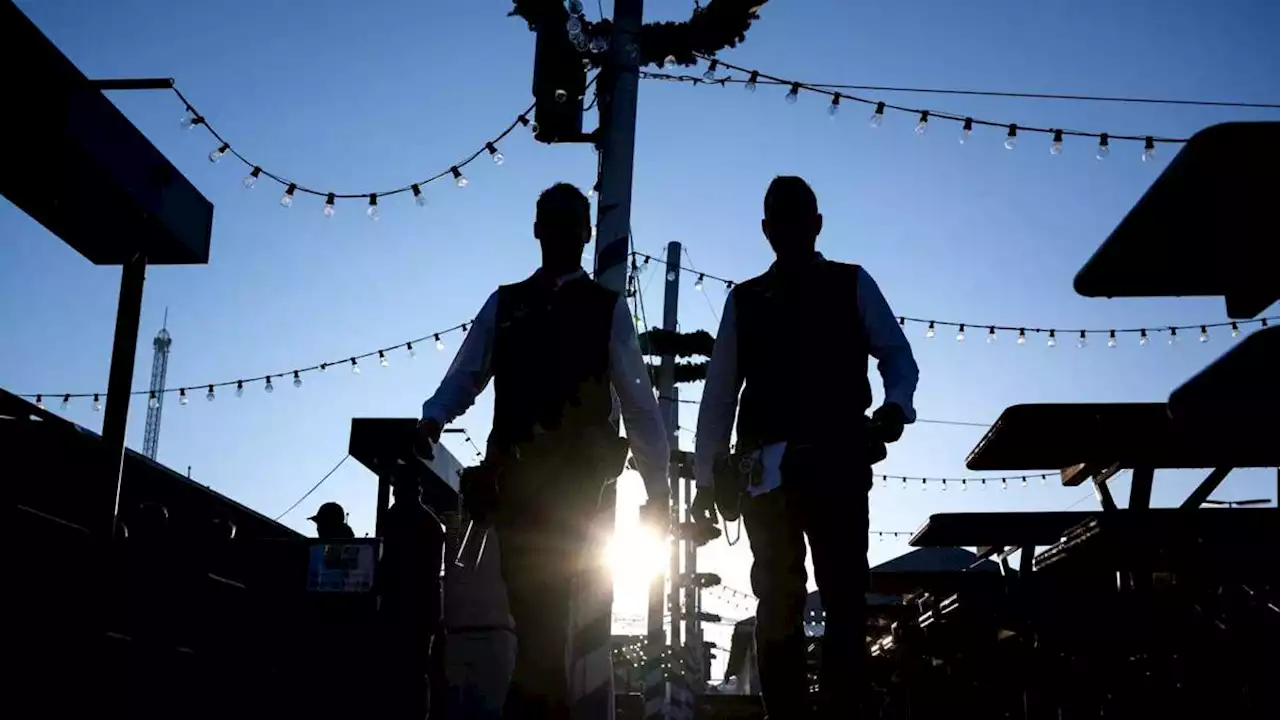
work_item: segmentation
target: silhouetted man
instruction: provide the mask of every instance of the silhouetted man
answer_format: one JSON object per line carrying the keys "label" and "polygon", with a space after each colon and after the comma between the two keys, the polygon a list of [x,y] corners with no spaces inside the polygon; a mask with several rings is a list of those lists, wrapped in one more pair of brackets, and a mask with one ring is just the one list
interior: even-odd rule
{"label": "silhouetted man", "polygon": [[326,502],[318,509],[317,513],[308,519],[316,524],[317,537],[321,539],[354,539],[354,533],[347,523],[345,509],[337,502]]}
{"label": "silhouetted man", "polygon": [[384,658],[391,663],[383,674],[388,684],[386,716],[389,720],[396,718],[423,718],[428,712],[431,684],[427,682],[433,639],[440,626],[441,610],[441,574],[444,546],[444,529],[435,514],[423,504],[421,486],[415,481],[404,479],[394,483],[395,500],[387,512],[383,559],[379,567],[381,578],[381,613],[385,631],[383,641]]}
{"label": "silhouetted man", "polygon": [[[767,272],[734,288],[726,301],[702,398],[696,439],[697,514],[711,515],[713,474],[717,459],[727,453],[734,416],[737,411],[737,453],[754,453],[762,470],[748,481],[741,508],[754,560],[750,576],[758,603],[756,637],[762,694],[770,716],[787,720],[809,716],[802,619],[806,599],[805,536],[812,548],[814,569],[825,615],[819,705],[822,717],[854,717],[862,692],[861,666],[865,650],[866,549],[871,465],[884,457],[883,443],[896,441],[915,415],[912,403],[919,373],[909,343],[874,280],[860,266],[828,261],[815,251],[823,220],[813,190],[799,177],[777,177],[765,195],[762,229],[777,257]],[[886,399],[868,422],[864,415],[873,402],[868,373],[869,356],[878,359]]]}
{"label": "silhouetted man", "polygon": [[633,451],[651,501],[667,498],[668,442],[625,299],[590,279],[579,264],[590,235],[590,203],[573,185],[556,184],[538,198],[534,233],[542,249],[542,266],[527,280],[499,288],[486,302],[436,394],[424,403],[419,435],[419,453],[429,454],[443,427],[467,410],[492,377],[495,385],[494,416],[486,460],[501,472],[498,505],[492,518],[500,539],[501,567],[516,628],[518,651],[506,717],[556,719],[569,717],[566,648],[572,585],[596,540],[587,532],[597,513],[603,482],[620,474],[626,452],[618,453],[618,431],[611,419],[615,392]]}

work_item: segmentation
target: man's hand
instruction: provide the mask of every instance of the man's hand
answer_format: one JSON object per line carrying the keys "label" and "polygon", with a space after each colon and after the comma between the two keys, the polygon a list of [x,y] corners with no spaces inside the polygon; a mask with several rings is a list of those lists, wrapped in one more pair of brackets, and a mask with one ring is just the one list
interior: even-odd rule
{"label": "man's hand", "polygon": [[439,443],[443,428],[439,422],[434,419],[424,419],[418,423],[415,433],[413,451],[420,457],[427,460],[434,460],[434,445]]}
{"label": "man's hand", "polygon": [[873,413],[868,429],[873,437],[881,442],[888,443],[896,442],[901,437],[906,421],[906,415],[902,408],[894,403],[885,403]]}
{"label": "man's hand", "polygon": [[651,495],[647,502],[641,506],[640,513],[641,524],[653,530],[658,537],[665,538],[670,534],[671,527],[670,514],[670,498],[666,495]]}
{"label": "man's hand", "polygon": [[698,488],[692,503],[690,513],[692,521],[696,524],[714,525],[718,519],[715,507],[714,489],[708,487]]}

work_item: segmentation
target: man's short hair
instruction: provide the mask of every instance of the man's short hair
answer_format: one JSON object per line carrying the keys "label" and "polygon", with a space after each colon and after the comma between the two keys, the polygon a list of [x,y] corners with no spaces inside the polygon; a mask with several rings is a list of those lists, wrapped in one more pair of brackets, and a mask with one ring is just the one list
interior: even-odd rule
{"label": "man's short hair", "polygon": [[590,202],[582,192],[574,185],[561,182],[549,187],[541,193],[537,202],[536,210],[538,219],[551,219],[557,213],[580,209],[589,217],[590,209]]}
{"label": "man's short hair", "polygon": [[805,180],[797,176],[777,176],[769,185],[764,201],[764,212],[766,217],[801,217],[819,214],[816,195]]}

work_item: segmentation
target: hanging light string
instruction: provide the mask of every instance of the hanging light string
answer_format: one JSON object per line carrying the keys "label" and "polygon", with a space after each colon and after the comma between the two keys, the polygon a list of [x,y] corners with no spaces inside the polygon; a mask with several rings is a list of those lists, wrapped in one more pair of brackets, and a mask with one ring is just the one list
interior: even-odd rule
{"label": "hanging light string", "polygon": [[[1268,316],[1255,319],[1192,324],[1118,328],[1074,328],[1038,327],[980,322],[962,322],[910,316],[898,316],[899,324],[904,326],[908,323],[926,326],[925,339],[933,339],[940,328],[956,329],[955,339],[962,343],[971,331],[981,333],[988,343],[995,343],[1001,333],[1015,333],[1015,344],[1022,345],[1027,344],[1029,335],[1046,335],[1049,347],[1057,346],[1059,340],[1074,341],[1081,347],[1087,346],[1091,337],[1105,337],[1108,347],[1118,347],[1121,335],[1137,335],[1139,344],[1145,346],[1153,336],[1164,335],[1170,344],[1176,344],[1180,333],[1196,332],[1199,342],[1208,342],[1211,330],[1229,327],[1232,337],[1240,337],[1242,327],[1255,324],[1265,329],[1271,321],[1280,320],[1280,316]],[[737,285],[736,281],[688,267],[667,268],[668,273],[680,272],[695,277],[695,287],[703,287],[698,284],[710,281],[721,283],[727,291]],[[634,256],[640,260],[637,266],[641,271],[652,263],[666,268],[666,263],[655,256],[635,251]]]}
{"label": "hanging light string", "polygon": [[[641,76],[649,79],[719,85],[741,84],[752,93],[759,84],[784,85],[790,88],[784,99],[794,104],[803,90],[831,98],[828,111],[833,117],[838,114],[843,99],[875,108],[868,122],[875,128],[883,123],[886,110],[908,113],[917,117],[915,132],[922,135],[928,130],[930,119],[942,119],[962,124],[961,144],[969,139],[976,125],[1006,130],[1004,145],[1009,150],[1016,148],[1019,132],[1046,134],[1052,137],[1051,154],[1061,154],[1065,137],[1080,137],[1097,139],[1096,157],[1103,159],[1109,155],[1111,141],[1142,141],[1144,145],[1142,157],[1143,161],[1155,159],[1157,144],[1183,144],[1187,138],[1146,135],[1129,135],[1071,130],[1060,128],[1029,126],[981,119],[949,112],[903,106],[844,93],[827,87],[786,79],[735,65],[719,59],[702,57],[708,64],[702,78],[680,75],[646,72]],[[718,76],[715,71],[722,69],[746,75],[745,79],[729,76]]]}
{"label": "hanging light string", "polygon": [[368,201],[367,215],[377,220],[378,199],[411,192],[416,205],[426,206],[426,198],[423,194],[423,186],[443,179],[452,179],[458,187],[466,187],[469,182],[462,170],[482,156],[487,156],[498,166],[506,160],[497,145],[518,127],[530,127],[536,131],[536,125],[528,118],[535,106],[531,105],[522,112],[501,132],[465,158],[443,170],[418,181],[403,186],[376,192],[341,192],[315,189],[268,170],[248,159],[220,134],[175,85],[173,91],[185,107],[186,113],[181,122],[182,128],[191,129],[202,126],[218,144],[208,155],[210,162],[217,162],[226,155],[234,157],[251,170],[242,182],[248,188],[253,188],[261,177],[269,178],[286,188],[280,202],[283,207],[291,207],[294,196],[300,193],[325,198],[324,215],[328,217],[334,214],[335,201],[339,199],[364,199]]}
{"label": "hanging light string", "polygon": [[[473,321],[468,321],[458,325],[390,346],[331,361],[275,373],[216,382],[200,383],[156,391],[152,390],[133,390],[130,394],[134,396],[147,395],[149,405],[153,407],[158,403],[160,393],[168,395],[177,394],[180,404],[186,405],[193,395],[203,392],[206,400],[212,402],[217,398],[216,389],[234,387],[237,398],[243,394],[245,387],[261,383],[265,392],[272,393],[275,389],[274,381],[291,382],[296,389],[303,385],[303,375],[335,369],[346,368],[354,374],[361,374],[360,361],[376,357],[380,366],[387,367],[390,362],[389,353],[403,350],[411,357],[415,357],[418,347],[425,342],[433,342],[437,350],[441,351],[445,349],[444,337],[455,332],[466,333]],[[45,399],[60,399],[64,411],[74,398],[92,398],[94,411],[100,410],[105,391],[84,393],[53,393],[19,394],[20,397],[34,399],[36,405],[43,408]]]}

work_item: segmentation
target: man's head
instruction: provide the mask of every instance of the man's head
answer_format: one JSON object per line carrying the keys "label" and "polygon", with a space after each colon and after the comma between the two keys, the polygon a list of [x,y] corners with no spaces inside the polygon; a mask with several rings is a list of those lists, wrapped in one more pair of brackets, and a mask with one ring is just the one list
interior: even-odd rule
{"label": "man's head", "polygon": [[779,259],[802,258],[811,255],[816,248],[816,240],[822,229],[823,219],[819,212],[816,197],[812,189],[802,178],[795,176],[778,176],[770,184],[764,199],[764,216],[761,222],[762,229]]}
{"label": "man's head", "polygon": [[585,246],[590,240],[590,203],[578,188],[568,183],[558,183],[544,190],[537,201],[534,235],[541,243],[544,267],[556,270],[564,270],[579,267]]}
{"label": "man's head", "polygon": [[346,515],[345,511],[341,505],[335,502],[326,502],[320,506],[316,514],[308,518],[320,527],[333,526],[345,523]]}

